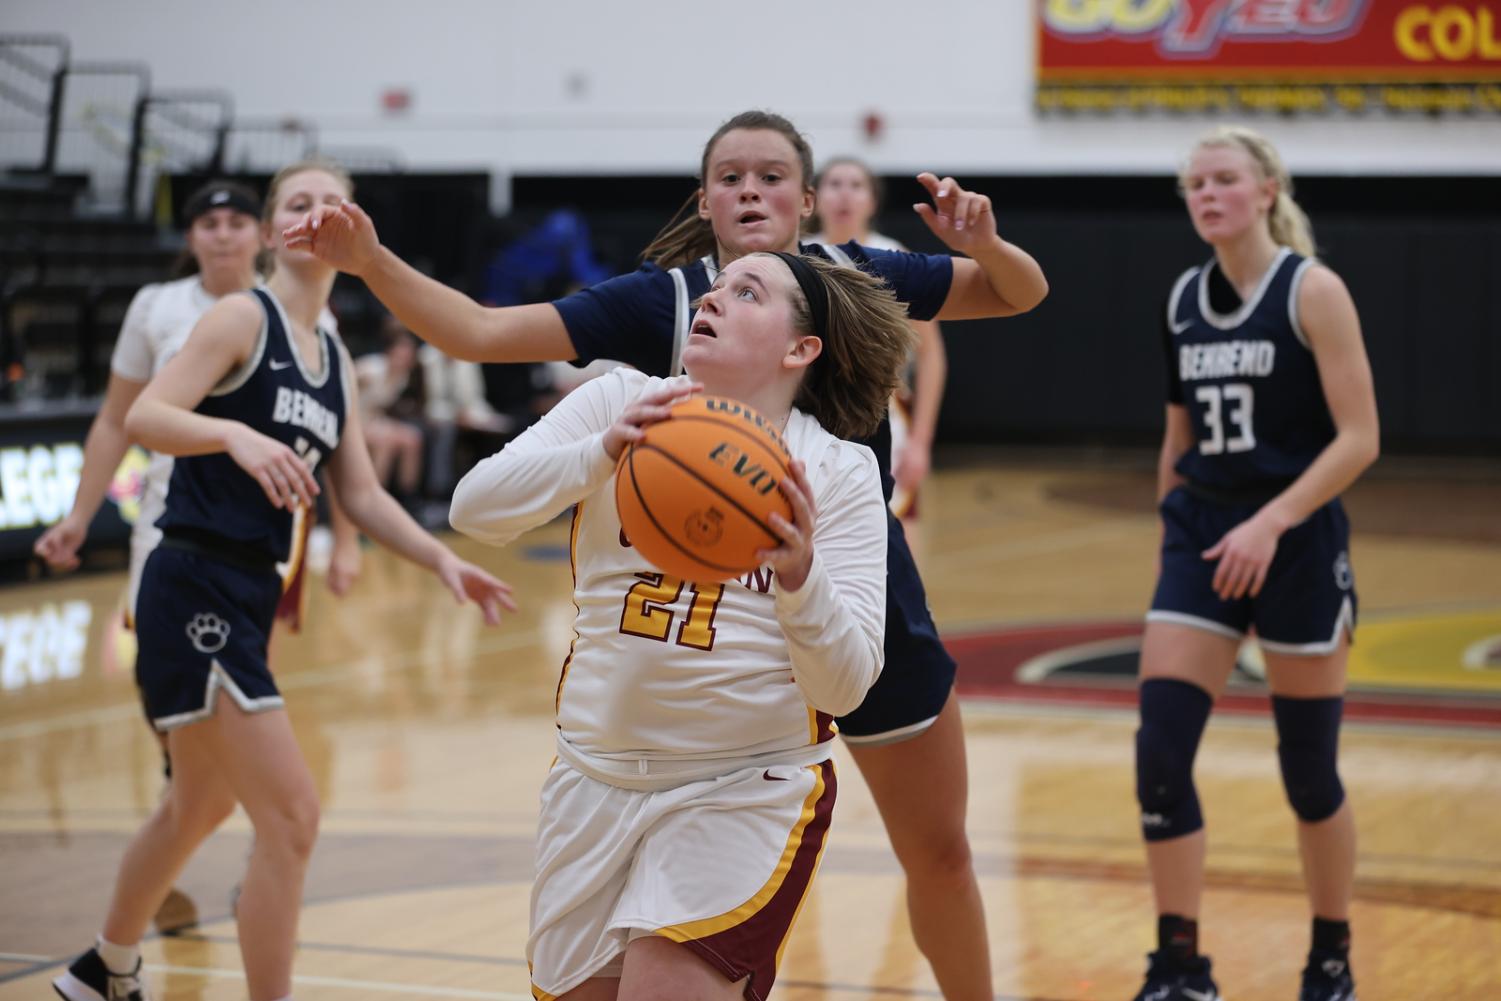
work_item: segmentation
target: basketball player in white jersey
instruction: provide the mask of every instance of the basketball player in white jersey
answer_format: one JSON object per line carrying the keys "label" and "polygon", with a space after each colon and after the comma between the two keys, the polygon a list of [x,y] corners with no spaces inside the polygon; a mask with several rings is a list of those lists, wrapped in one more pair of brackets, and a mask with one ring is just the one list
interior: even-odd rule
{"label": "basketball player in white jersey", "polygon": [[[931,467],[931,448],[946,381],[947,367],[946,353],[938,321],[910,321],[918,336],[918,344],[909,374],[891,400],[891,470],[895,485],[889,505],[902,523],[910,544],[917,548],[913,533],[918,511],[918,492]],[[899,241],[872,230],[871,225],[882,205],[885,185],[861,160],[840,156],[826,163],[815,177],[816,204],[815,233],[805,239],[809,243],[836,245],[852,242],[881,250],[908,251]]]}
{"label": "basketball player in white jersey", "polygon": [[[855,269],[783,252],[753,254],[728,264],[703,297],[682,356],[687,375],[663,380],[623,367],[583,385],[500,453],[475,466],[455,491],[451,519],[460,532],[501,545],[576,503],[572,534],[576,636],[557,693],[558,757],[544,783],[527,957],[537,998],[766,999],[785,943],[820,856],[834,799],[833,717],[859,706],[883,665],[887,520],[876,459],[867,447],[839,437],[868,434],[879,422],[911,345],[904,309],[881,282]],[[777,428],[794,461],[783,486],[794,520],[770,516],[783,544],[762,553],[763,567],[722,584],[687,582],[659,573],[628,544],[613,500],[616,460],[644,426],[665,416],[671,403],[701,388],[733,408],[745,403]]]}

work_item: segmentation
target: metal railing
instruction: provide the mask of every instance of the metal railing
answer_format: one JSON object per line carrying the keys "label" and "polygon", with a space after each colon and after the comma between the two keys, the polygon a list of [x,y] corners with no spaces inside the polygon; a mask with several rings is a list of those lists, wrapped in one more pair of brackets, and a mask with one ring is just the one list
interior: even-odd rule
{"label": "metal railing", "polygon": [[48,174],[52,172],[56,157],[64,80],[70,56],[70,45],[64,36],[45,34],[0,34],[0,132],[6,165],[18,169]]}
{"label": "metal railing", "polygon": [[82,173],[89,177],[90,208],[99,213],[133,215],[139,171],[135,152],[141,144],[150,85],[150,72],[144,64],[129,62],[78,62],[66,68],[63,91],[59,143],[55,166],[56,173]]}

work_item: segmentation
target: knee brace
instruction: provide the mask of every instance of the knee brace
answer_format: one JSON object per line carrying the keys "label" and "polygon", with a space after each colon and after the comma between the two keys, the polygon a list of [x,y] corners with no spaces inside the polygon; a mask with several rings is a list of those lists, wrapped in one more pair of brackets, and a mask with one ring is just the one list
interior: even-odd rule
{"label": "knee brace", "polygon": [[1284,786],[1288,800],[1297,816],[1306,823],[1322,821],[1334,814],[1344,801],[1344,792],[1337,770],[1337,748],[1343,701],[1340,697],[1303,699],[1272,696],[1272,706],[1279,737],[1278,752]]}
{"label": "knee brace", "polygon": [[1141,724],[1136,736],[1137,799],[1140,805],[1143,834],[1147,841],[1159,841],[1192,833],[1203,827],[1201,811],[1192,776],[1193,761],[1212,707],[1212,697],[1196,685],[1172,679],[1150,679],[1140,686]]}

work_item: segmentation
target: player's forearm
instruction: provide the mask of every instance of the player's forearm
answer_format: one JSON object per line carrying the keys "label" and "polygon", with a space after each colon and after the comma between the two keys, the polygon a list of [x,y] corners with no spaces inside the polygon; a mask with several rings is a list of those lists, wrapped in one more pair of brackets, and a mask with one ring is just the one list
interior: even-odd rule
{"label": "player's forearm", "polygon": [[1184,452],[1180,449],[1165,443],[1159,454],[1157,469],[1157,500],[1158,504],[1173,490],[1184,482],[1183,477],[1176,472],[1175,467]]}
{"label": "player's forearm", "polygon": [[129,444],[124,427],[101,413],[91,427],[86,438],[79,483],[69,517],[84,523],[90,522],[100,507]]}
{"label": "player's forearm", "polygon": [[[794,677],[809,705],[836,716],[850,712],[861,703],[882,669],[885,620],[884,587],[878,589],[881,595],[841,592],[817,555],[804,586],[791,594],[778,590],[776,611],[788,644]],[[884,558],[878,572],[884,576]]]}
{"label": "player's forearm", "polygon": [[448,550],[412,518],[391,495],[372,480],[367,488],[346,490],[339,496],[344,510],[352,524],[377,543],[405,559],[434,572]]}
{"label": "player's forearm", "polygon": [[1257,516],[1271,521],[1281,532],[1300,522],[1348,488],[1379,456],[1379,439],[1375,429],[1342,429],[1312,464],[1285,490],[1261,509]]}
{"label": "player's forearm", "polygon": [[559,444],[541,444],[528,439],[525,435],[471,469],[455,488],[450,513],[450,524],[464,535],[495,545],[504,545],[530,529],[546,523],[562,511],[600,489],[614,471],[614,463],[603,448],[601,432],[580,440]]}
{"label": "player's forearm", "polygon": [[935,320],[924,324],[914,324],[920,328],[926,326],[932,329],[924,330],[917,357],[914,391],[912,424],[909,433],[911,438],[925,447],[930,447],[934,438],[947,378],[947,355]]}
{"label": "player's forearm", "polygon": [[132,406],[127,416],[124,428],[128,438],[151,450],[179,457],[213,454],[228,451],[231,436],[244,425],[232,420],[210,417],[159,400],[143,397]]}
{"label": "player's forearm", "polygon": [[992,245],[972,253],[971,258],[978,265],[996,300],[996,309],[980,316],[1011,315],[1028,312],[1039,304],[1048,294],[1048,284],[1039,263],[1029,254],[1017,246],[997,237]]}
{"label": "player's forearm", "polygon": [[490,322],[487,317],[488,310],[467,296],[423,274],[403,261],[388,249],[381,246],[375,260],[362,276],[372,293],[406,326],[424,340],[451,356],[468,360],[491,360],[486,352]]}

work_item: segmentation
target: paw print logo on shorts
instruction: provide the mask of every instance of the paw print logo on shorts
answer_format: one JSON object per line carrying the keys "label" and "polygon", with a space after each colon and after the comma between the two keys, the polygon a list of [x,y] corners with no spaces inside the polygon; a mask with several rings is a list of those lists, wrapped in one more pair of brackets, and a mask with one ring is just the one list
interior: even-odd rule
{"label": "paw print logo on shorts", "polygon": [[1350,590],[1353,584],[1353,572],[1347,551],[1338,554],[1333,567],[1336,583],[1339,588],[1346,591]]}
{"label": "paw print logo on shorts", "polygon": [[218,652],[226,645],[230,629],[229,623],[213,613],[199,613],[187,624],[186,633],[197,651],[207,654]]}

